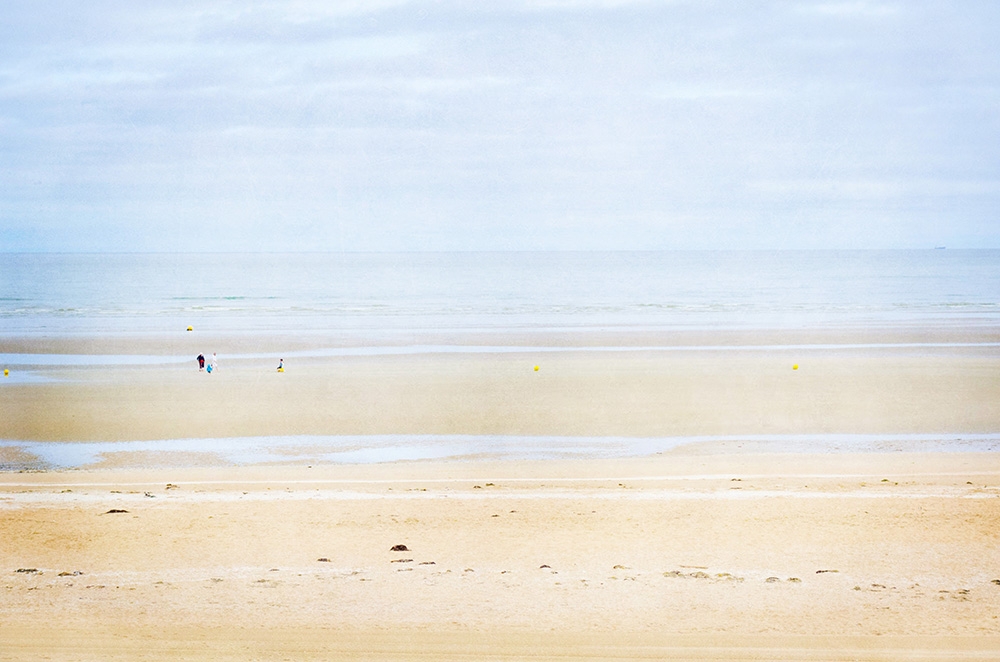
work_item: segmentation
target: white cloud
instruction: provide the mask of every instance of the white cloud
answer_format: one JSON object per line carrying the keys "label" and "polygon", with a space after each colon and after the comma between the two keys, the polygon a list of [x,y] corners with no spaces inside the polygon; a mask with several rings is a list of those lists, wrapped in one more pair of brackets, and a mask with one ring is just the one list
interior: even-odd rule
{"label": "white cloud", "polygon": [[731,3],[568,1],[478,6],[455,3],[390,2],[202,3],[149,7],[76,3],[48,13],[10,12],[0,30],[5,50],[0,73],[0,224],[6,234],[41,242],[56,234],[65,249],[79,232],[128,235],[154,249],[167,223],[231,230],[244,224],[247,245],[324,247],[354,236],[367,249],[404,247],[654,247],[656,241],[710,242],[720,237],[759,247],[814,243],[817,223],[832,223],[823,241],[858,242],[874,213],[900,230],[946,208],[956,230],[995,223],[1000,175],[992,146],[1000,142],[1000,126],[991,112],[1000,84],[999,12],[986,2],[955,8],[942,0],[911,7],[887,2]]}
{"label": "white cloud", "polygon": [[[525,0],[520,6],[521,10],[528,12],[554,9],[559,10],[604,9],[619,9],[624,7],[649,6],[656,0]],[[661,0],[658,4],[662,6],[684,2],[690,0]]]}
{"label": "white cloud", "polygon": [[710,100],[746,100],[772,98],[784,93],[774,88],[757,88],[721,85],[701,84],[655,83],[649,87],[649,95],[656,99],[689,101]]}
{"label": "white cloud", "polygon": [[823,199],[836,198],[869,199],[873,198],[877,199],[901,196],[912,190],[913,184],[903,181],[829,179],[782,179],[750,181],[745,185],[748,190],[778,197],[791,196],[805,196]]}
{"label": "white cloud", "polygon": [[875,178],[869,179],[781,179],[748,181],[745,186],[747,190],[777,197],[811,197],[819,199],[839,198],[844,199],[886,199],[908,197],[947,196],[976,196],[1000,194],[1000,180],[958,180],[916,178],[887,180]]}
{"label": "white cloud", "polygon": [[898,14],[901,10],[899,5],[892,3],[861,1],[851,1],[849,2],[827,2],[815,4],[800,4],[795,8],[799,11],[805,13],[813,13],[826,16],[847,18],[854,17],[862,17],[871,18],[884,17]]}

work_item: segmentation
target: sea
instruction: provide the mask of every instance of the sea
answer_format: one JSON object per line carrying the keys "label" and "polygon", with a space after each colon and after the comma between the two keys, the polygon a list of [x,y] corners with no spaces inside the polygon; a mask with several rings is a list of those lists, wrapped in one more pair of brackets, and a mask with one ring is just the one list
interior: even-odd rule
{"label": "sea", "polygon": [[[15,368],[0,387],[45,382],[50,368],[115,362],[146,363],[191,361],[190,356],[102,356],[11,352],[13,338],[172,334],[188,327],[224,334],[296,333],[337,336],[335,353],[521,351],[527,348],[427,345],[421,338],[447,334],[565,332],[844,328],[930,325],[989,330],[1000,328],[1000,250],[795,251],[747,251],[411,253],[0,254],[0,363]],[[392,435],[68,443],[0,439],[0,444],[32,455],[41,467],[84,467],[111,452],[214,450],[221,461],[236,464],[299,461],[358,463],[482,457],[533,459],[646,455],[685,444],[709,441],[770,449],[871,450],[901,449],[1000,450],[1000,433],[980,435],[806,435],[759,438],[567,438]]]}
{"label": "sea", "polygon": [[1000,320],[1000,250],[773,251],[404,253],[104,254],[0,254],[0,337],[67,334],[164,332],[194,324],[202,330],[227,332],[284,331],[361,331],[380,332],[428,330],[801,328],[924,323],[995,327]]}

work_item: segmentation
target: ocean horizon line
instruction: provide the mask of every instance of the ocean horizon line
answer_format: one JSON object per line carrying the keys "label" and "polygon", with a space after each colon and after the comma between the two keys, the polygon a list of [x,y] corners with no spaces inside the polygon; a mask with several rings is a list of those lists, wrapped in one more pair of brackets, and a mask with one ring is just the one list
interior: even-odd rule
{"label": "ocean horizon line", "polygon": [[631,254],[686,253],[845,253],[875,253],[928,252],[1000,252],[1000,247],[963,247],[926,246],[922,247],[833,247],[717,248],[667,248],[645,249],[613,248],[590,249],[548,248],[451,249],[415,249],[411,250],[371,249],[344,250],[338,249],[316,250],[182,250],[171,251],[141,250],[0,250],[0,255],[219,255],[358,255],[483,254]]}

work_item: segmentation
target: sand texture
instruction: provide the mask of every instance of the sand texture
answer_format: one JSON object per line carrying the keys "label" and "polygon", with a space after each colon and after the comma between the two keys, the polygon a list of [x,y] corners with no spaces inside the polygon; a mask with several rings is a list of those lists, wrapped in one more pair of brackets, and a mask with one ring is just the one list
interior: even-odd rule
{"label": "sand texture", "polygon": [[[358,465],[283,463],[228,465],[211,454],[116,453],[81,469],[0,472],[0,660],[258,659],[453,660],[493,659],[994,660],[1000,650],[1000,456],[995,452],[916,452],[903,446],[876,452],[768,451],[767,445],[704,441],[638,457],[535,461],[471,458]],[[1000,431],[1000,350],[991,346],[940,346],[961,335],[942,330],[933,346],[745,350],[457,354],[286,359],[282,375],[268,361],[225,359],[216,375],[199,374],[193,365],[58,369],[45,373],[57,381],[4,387],[0,393],[3,440],[100,441],[304,434],[481,434],[627,436],[814,434],[992,434]],[[6,447],[0,462],[31,463],[24,449]]]}
{"label": "sand texture", "polygon": [[333,653],[350,659],[461,659],[486,653],[531,659],[672,658],[744,659],[757,646],[773,659],[898,659],[912,654],[920,659],[989,658],[1000,642],[1000,462],[991,454],[938,456],[839,456],[835,462],[803,456],[677,457],[597,463],[431,464],[408,468],[303,467],[8,474],[2,487],[0,615],[5,643],[0,659],[28,659],[43,652],[53,659],[97,659],[113,653],[126,660],[139,650],[167,658],[220,659],[287,654],[309,660]]}

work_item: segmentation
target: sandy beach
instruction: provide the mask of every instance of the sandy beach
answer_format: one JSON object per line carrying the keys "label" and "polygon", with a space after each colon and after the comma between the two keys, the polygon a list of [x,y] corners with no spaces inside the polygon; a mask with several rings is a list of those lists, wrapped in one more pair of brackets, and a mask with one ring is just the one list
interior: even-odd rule
{"label": "sandy beach", "polygon": [[[381,345],[384,352],[419,346],[445,347],[452,351],[324,356],[323,351],[332,349],[324,338],[214,336],[134,337],[12,340],[8,346],[20,352],[107,356],[105,364],[37,369],[53,381],[3,390],[0,438],[48,441],[111,441],[287,435],[387,434],[499,434],[589,436],[651,436],[853,433],[948,433],[999,432],[1000,334],[992,330],[942,329],[927,330],[752,332],[443,335]],[[114,360],[135,355],[190,356],[183,363],[122,365]],[[195,356],[219,349],[220,369],[210,376],[197,370]],[[486,347],[497,351],[461,352],[462,347]],[[286,359],[286,372],[275,371],[279,357]],[[302,358],[281,355],[292,347]],[[365,345],[352,350],[379,351]]]}
{"label": "sandy beach", "polygon": [[[191,364],[30,368],[50,380],[2,387],[0,439],[76,443],[204,438],[205,447],[184,453],[116,450],[75,468],[34,467],[26,447],[0,446],[0,545],[0,660],[175,659],[752,659],[895,660],[996,659],[1000,639],[1000,455],[986,447],[1000,428],[1000,353],[995,332],[947,329],[639,336],[510,338],[506,344],[540,350],[285,357],[286,372],[277,374],[270,358],[295,344],[279,338],[67,339],[10,341],[21,352],[156,354],[219,347],[221,369],[208,376]],[[342,464],[290,459],[237,464],[212,449],[218,438],[282,435],[457,435],[704,437],[637,457],[568,457],[539,461],[470,454],[432,460]],[[760,438],[818,434],[867,436],[861,447],[770,446]],[[945,440],[986,434],[987,440],[956,452]]]}

